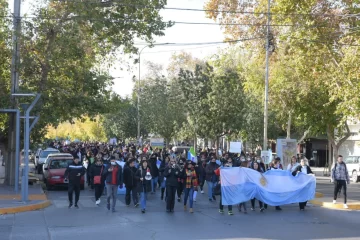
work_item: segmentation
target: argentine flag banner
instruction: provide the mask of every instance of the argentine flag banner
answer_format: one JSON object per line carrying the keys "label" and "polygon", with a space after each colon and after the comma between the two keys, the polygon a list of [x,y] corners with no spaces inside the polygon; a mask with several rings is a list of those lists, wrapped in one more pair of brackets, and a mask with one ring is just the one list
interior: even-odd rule
{"label": "argentine flag banner", "polygon": [[187,154],[187,159],[192,161],[193,162],[197,163],[197,159],[194,147],[191,147]]}
{"label": "argentine flag banner", "polygon": [[271,170],[264,173],[263,174],[250,168],[236,167],[230,168],[221,168],[220,172],[222,201],[223,205],[233,205],[248,201],[253,198],[255,198],[271,206],[276,206],[307,201],[315,197],[316,179],[314,175],[307,175],[303,173],[299,173],[297,176],[293,176],[290,171],[278,170]]}

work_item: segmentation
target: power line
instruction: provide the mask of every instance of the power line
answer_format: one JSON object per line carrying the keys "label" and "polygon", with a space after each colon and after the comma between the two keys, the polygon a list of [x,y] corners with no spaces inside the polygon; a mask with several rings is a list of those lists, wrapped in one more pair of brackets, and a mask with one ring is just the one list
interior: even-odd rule
{"label": "power line", "polygon": [[[215,42],[206,42],[188,43],[170,43],[172,42],[166,43],[154,43],[153,46],[185,46],[204,45],[212,45],[228,43],[235,43],[245,41],[253,40],[257,39],[261,39],[264,37],[247,37],[249,38],[244,38],[236,40],[221,41]],[[135,45],[150,45],[152,44],[140,43],[135,43]]]}
{"label": "power line", "polygon": [[[117,23],[125,23],[129,22],[144,23],[146,24],[147,22],[136,19],[127,18],[125,19],[119,20],[103,19],[89,18],[85,16],[77,16],[65,18],[44,17],[40,16],[24,16],[20,18],[27,19],[35,19],[40,18],[38,19],[55,20],[78,20],[95,21]],[[174,21],[170,21],[166,22],[164,21],[161,23],[168,24],[174,24],[197,25],[204,25],[227,26],[250,26],[265,27],[269,25],[264,24],[248,23],[239,24],[241,23],[220,23],[188,22]],[[268,26],[274,27],[292,27],[303,28],[301,27],[308,28],[318,27],[329,28],[337,28],[323,25],[310,25],[288,24],[271,24],[271,25]],[[7,18],[12,18],[12,16],[0,16],[0,17]]]}
{"label": "power line", "polygon": [[[163,10],[161,9],[168,10],[185,11],[206,12],[229,13],[243,14],[264,15],[264,16],[268,14],[267,12],[242,11],[224,10],[217,10],[201,9],[185,8],[169,7],[165,7],[161,6],[154,9],[156,9]],[[85,1],[63,0],[52,0],[55,2],[73,3],[84,4],[89,4],[104,5],[104,6],[113,4],[114,3],[119,6],[130,7],[141,7],[145,8],[149,7],[147,5],[135,4],[125,4],[115,0],[109,1],[99,2]],[[288,14],[282,13],[271,13],[270,11],[270,15],[296,16],[323,16],[346,17],[359,17],[360,13],[349,14],[337,14],[315,13],[286,13]]]}

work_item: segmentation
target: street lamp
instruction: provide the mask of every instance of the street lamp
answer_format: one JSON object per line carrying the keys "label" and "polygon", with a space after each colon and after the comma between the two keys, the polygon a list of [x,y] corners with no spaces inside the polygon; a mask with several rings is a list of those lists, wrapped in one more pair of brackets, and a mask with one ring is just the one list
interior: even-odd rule
{"label": "street lamp", "polygon": [[[151,45],[146,45],[140,50],[139,55],[139,68],[138,85],[137,108],[137,116],[138,120],[137,129],[137,138],[139,145],[141,145],[140,140],[140,90],[141,72],[141,54],[144,49],[148,47],[150,47]],[[164,43],[160,44],[156,44],[152,45],[153,46],[167,45],[172,43]]]}

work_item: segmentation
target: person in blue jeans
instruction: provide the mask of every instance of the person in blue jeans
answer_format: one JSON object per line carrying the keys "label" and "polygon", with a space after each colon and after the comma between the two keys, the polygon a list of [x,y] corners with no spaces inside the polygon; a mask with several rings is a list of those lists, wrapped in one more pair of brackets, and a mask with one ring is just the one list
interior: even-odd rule
{"label": "person in blue jeans", "polygon": [[214,156],[212,156],[211,161],[206,167],[205,171],[206,173],[205,179],[208,186],[208,193],[209,201],[215,201],[216,199],[215,195],[213,194],[213,190],[215,186],[218,181],[218,177],[216,176],[215,171],[219,166],[216,162],[216,157]]}
{"label": "person in blue jeans", "polygon": [[187,208],[187,199],[189,198],[190,209],[189,210],[190,213],[193,213],[193,202],[194,190],[197,189],[198,185],[198,180],[194,166],[194,164],[192,161],[188,161],[185,167],[184,177],[185,181],[184,198],[184,209],[186,212]]}
{"label": "person in blue jeans", "polygon": [[[140,164],[140,166],[135,175],[135,179],[137,180],[137,190],[140,194],[140,198],[141,212],[145,214],[146,208],[146,204],[147,192],[151,192],[151,171],[149,167],[148,168],[148,163],[145,157],[144,157]],[[150,175],[150,180],[149,178]]]}

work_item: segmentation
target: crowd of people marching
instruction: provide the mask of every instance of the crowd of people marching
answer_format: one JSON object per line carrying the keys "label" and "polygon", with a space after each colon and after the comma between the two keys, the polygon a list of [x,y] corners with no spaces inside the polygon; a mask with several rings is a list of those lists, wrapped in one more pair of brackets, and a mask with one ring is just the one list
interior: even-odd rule
{"label": "crowd of people marching", "polygon": [[[194,212],[193,208],[198,192],[205,195],[204,188],[206,182],[208,199],[211,203],[219,198],[219,212],[224,213],[221,197],[220,178],[220,167],[242,167],[251,168],[262,173],[266,171],[280,169],[290,171],[294,176],[300,172],[307,174],[313,174],[306,159],[298,159],[294,156],[291,163],[284,169],[279,158],[275,158],[267,166],[259,156],[248,154],[234,154],[226,153],[219,157],[215,150],[207,149],[200,150],[196,161],[187,160],[185,152],[175,152],[171,149],[159,149],[148,146],[138,147],[132,144],[128,145],[89,144],[75,143],[65,147],[58,143],[54,143],[50,146],[57,148],[62,152],[68,152],[74,156],[74,162],[70,164],[65,173],[65,177],[69,179],[69,208],[73,207],[73,192],[75,192],[75,200],[74,207],[78,208],[78,204],[80,192],[80,178],[85,175],[89,188],[95,192],[95,201],[99,206],[104,190],[106,194],[107,209],[115,212],[118,188],[126,186],[125,201],[126,205],[130,207],[131,201],[136,208],[140,205],[142,214],[146,212],[147,193],[154,194],[158,188],[161,192],[160,198],[166,202],[166,212],[174,212],[175,201],[182,202],[185,211]],[[339,162],[333,170],[333,179],[336,183],[334,193],[334,204],[339,191],[343,188],[344,198],[344,207],[347,208],[346,201],[346,182],[349,182],[349,176],[340,155]],[[245,202],[237,205],[239,211],[247,214],[247,203]],[[258,201],[260,211],[264,212],[268,204]],[[256,199],[250,199],[251,211],[255,211]],[[305,210],[306,202],[301,202],[299,206],[300,210]],[[233,215],[232,206],[228,206],[228,214]],[[280,206],[275,206],[276,211],[282,210]]]}

